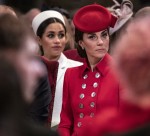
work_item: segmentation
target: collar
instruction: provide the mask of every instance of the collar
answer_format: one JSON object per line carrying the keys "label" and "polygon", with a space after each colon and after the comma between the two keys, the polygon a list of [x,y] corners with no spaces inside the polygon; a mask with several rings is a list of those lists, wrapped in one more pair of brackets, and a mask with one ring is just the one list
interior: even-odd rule
{"label": "collar", "polygon": [[62,53],[61,54],[59,60],[58,58],[59,66],[62,70],[63,69],[67,66],[67,60],[68,60],[66,56]]}
{"label": "collar", "polygon": [[[97,65],[95,66],[94,71],[96,71],[100,72],[102,76],[105,76],[110,69],[110,63],[112,60],[111,56],[107,53]],[[87,71],[90,71],[91,69],[88,63],[88,61],[86,61],[83,65],[81,69],[81,76],[83,77]]]}
{"label": "collar", "polygon": [[48,69],[54,69],[58,67],[59,63],[56,61],[51,61],[46,58],[47,57],[42,56],[41,57],[43,61],[46,65]]}

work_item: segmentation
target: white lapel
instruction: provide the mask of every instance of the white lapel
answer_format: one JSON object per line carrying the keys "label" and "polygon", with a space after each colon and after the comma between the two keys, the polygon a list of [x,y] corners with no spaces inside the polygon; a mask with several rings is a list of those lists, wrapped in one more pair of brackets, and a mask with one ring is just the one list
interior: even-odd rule
{"label": "white lapel", "polygon": [[58,71],[57,80],[57,84],[63,75],[64,77],[64,74],[68,66],[67,63],[68,60],[67,59],[63,53],[61,53],[61,55],[58,61],[59,63]]}

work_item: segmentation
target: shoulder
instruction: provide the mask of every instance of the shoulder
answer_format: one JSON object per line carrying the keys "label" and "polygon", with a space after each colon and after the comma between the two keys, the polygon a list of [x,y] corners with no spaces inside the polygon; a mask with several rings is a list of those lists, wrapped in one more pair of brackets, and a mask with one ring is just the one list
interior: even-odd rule
{"label": "shoulder", "polygon": [[63,64],[63,65],[67,65],[65,66],[70,67],[79,66],[83,64],[82,62],[76,61],[68,58],[62,53],[59,59],[59,62]]}
{"label": "shoulder", "polygon": [[67,68],[67,71],[76,72],[80,71],[83,66],[83,64],[78,64],[80,65],[75,65],[77,66]]}
{"label": "shoulder", "polygon": [[83,65],[83,63],[81,62],[69,59],[67,59],[67,64],[68,62],[69,66],[73,66],[74,67]]}
{"label": "shoulder", "polygon": [[66,73],[68,75],[74,76],[75,77],[76,76],[81,72],[83,65],[79,65],[81,66],[76,66],[67,68]]}

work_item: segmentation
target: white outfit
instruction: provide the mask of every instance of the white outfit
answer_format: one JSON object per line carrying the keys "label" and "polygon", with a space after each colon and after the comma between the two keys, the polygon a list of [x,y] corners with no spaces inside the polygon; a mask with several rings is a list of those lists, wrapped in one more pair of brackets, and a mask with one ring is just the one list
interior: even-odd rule
{"label": "white outfit", "polygon": [[52,116],[52,120],[51,127],[58,125],[60,121],[60,115],[62,104],[62,95],[63,89],[64,75],[66,71],[67,68],[79,66],[83,64],[83,63],[69,59],[62,53],[58,61],[59,63],[57,78],[55,93],[54,103]]}

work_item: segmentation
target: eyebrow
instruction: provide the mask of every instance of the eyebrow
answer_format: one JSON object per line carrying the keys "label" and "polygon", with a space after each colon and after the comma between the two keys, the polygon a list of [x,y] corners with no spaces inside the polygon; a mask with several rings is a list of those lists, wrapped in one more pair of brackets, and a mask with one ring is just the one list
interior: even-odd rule
{"label": "eyebrow", "polygon": [[106,29],[100,33],[102,34],[108,31],[107,30],[107,29]]}
{"label": "eyebrow", "polygon": [[[54,31],[49,31],[46,33],[57,33]],[[65,33],[65,31],[61,30],[63,31],[58,31],[58,33]]]}

